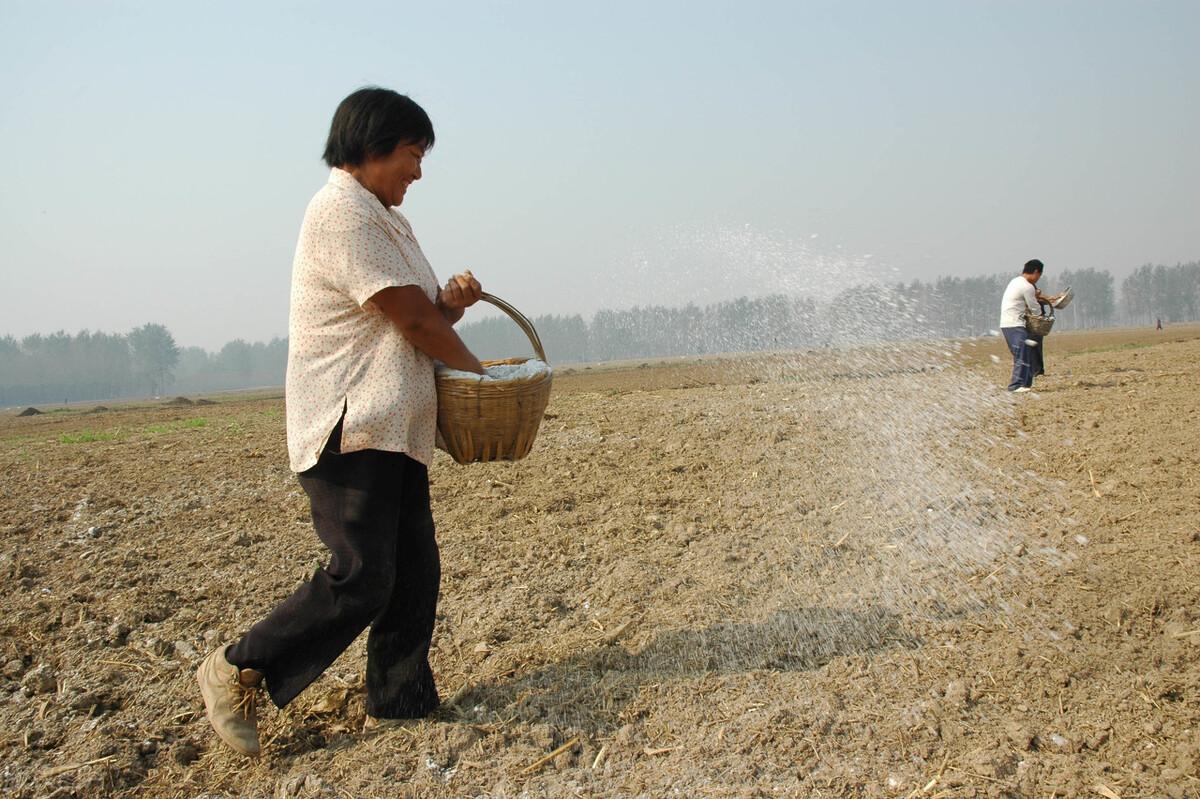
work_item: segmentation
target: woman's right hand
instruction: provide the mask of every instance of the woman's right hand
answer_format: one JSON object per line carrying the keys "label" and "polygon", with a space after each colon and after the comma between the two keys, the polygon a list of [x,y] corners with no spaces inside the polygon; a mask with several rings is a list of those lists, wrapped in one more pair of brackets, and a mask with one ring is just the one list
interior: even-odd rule
{"label": "woman's right hand", "polygon": [[479,301],[482,295],[481,284],[468,269],[463,273],[453,275],[444,287],[439,291],[436,304],[449,321],[455,322],[462,317],[464,310]]}

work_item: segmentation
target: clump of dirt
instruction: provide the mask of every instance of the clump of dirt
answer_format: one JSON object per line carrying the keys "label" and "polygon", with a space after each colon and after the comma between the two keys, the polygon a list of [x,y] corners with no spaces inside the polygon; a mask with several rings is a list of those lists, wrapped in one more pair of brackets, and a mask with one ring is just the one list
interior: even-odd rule
{"label": "clump of dirt", "polygon": [[216,402],[211,400],[200,398],[193,403],[197,406],[209,406],[217,404]]}
{"label": "clump of dirt", "polygon": [[92,408],[88,413],[100,413],[107,412],[111,409],[106,406],[99,405]]}
{"label": "clump of dirt", "polygon": [[29,406],[17,414],[18,417],[29,417],[37,415],[41,415],[44,413],[35,407]]}
{"label": "clump of dirt", "polygon": [[179,406],[191,406],[195,404],[191,399],[182,396],[178,396],[165,402],[164,405]]}

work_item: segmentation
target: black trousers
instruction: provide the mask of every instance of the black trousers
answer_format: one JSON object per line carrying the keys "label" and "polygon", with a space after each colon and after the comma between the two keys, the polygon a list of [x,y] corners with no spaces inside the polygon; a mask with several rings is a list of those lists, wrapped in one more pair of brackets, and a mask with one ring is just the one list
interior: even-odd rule
{"label": "black trousers", "polygon": [[317,465],[299,475],[299,482],[309,497],[315,531],[331,553],[330,561],[227,651],[229,663],[262,672],[272,702],[282,708],[311,683],[368,627],[366,683],[368,714],[381,718],[414,718],[429,714],[440,702],[428,660],[440,580],[440,562],[430,508],[427,467],[401,453],[368,450],[341,454],[339,423]]}
{"label": "black trousers", "polygon": [[1038,343],[1036,347],[1031,348],[1030,355],[1032,372],[1035,377],[1045,374],[1044,365],[1044,337],[1032,334],[1028,337]]}

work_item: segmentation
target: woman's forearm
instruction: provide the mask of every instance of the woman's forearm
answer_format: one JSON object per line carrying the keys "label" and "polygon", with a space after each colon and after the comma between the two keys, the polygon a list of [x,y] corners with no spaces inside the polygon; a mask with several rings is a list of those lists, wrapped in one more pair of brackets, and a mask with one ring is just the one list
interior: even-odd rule
{"label": "woman's forearm", "polygon": [[424,294],[419,287],[413,286],[385,288],[370,299],[396,326],[401,334],[417,349],[452,368],[477,373],[483,373],[482,365],[453,329],[449,320]]}
{"label": "woman's forearm", "polygon": [[436,324],[419,324],[400,331],[411,344],[422,352],[454,369],[482,374],[484,369],[478,359],[468,349],[446,319],[439,315]]}

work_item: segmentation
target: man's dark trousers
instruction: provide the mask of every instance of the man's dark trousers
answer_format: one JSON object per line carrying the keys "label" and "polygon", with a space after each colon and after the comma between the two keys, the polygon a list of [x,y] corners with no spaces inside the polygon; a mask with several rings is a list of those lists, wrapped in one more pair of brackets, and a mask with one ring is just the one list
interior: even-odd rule
{"label": "man's dark trousers", "polygon": [[367,713],[378,718],[409,718],[425,716],[437,707],[439,701],[428,659],[440,580],[440,563],[430,508],[427,467],[403,454],[376,450],[339,453],[341,424],[335,429],[317,465],[299,475],[299,482],[309,497],[315,531],[331,553],[330,561],[226,652],[229,663],[262,672],[273,703],[282,708],[314,680],[370,625],[367,647]]}
{"label": "man's dark trousers", "polygon": [[1008,390],[1012,391],[1021,387],[1031,387],[1033,380],[1033,364],[1029,346],[1024,343],[1029,336],[1025,326],[1019,327],[1005,327],[1001,329],[1009,349],[1013,356],[1013,368]]}

